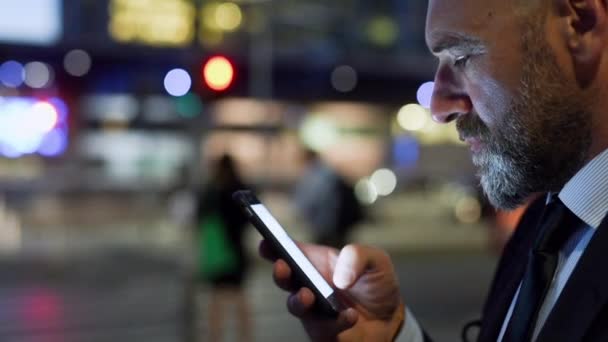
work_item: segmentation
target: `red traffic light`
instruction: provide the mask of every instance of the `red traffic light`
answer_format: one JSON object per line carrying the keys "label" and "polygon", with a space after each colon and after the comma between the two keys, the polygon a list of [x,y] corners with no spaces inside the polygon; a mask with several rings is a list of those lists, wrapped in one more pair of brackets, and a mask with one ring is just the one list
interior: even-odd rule
{"label": "red traffic light", "polygon": [[229,88],[234,79],[235,73],[233,65],[227,58],[220,56],[216,56],[209,59],[205,64],[203,68],[203,78],[206,85],[211,89],[215,91],[223,91]]}

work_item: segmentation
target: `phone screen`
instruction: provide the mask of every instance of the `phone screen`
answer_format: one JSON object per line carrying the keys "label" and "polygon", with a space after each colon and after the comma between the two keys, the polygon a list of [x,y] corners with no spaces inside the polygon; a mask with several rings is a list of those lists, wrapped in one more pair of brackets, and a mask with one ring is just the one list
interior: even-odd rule
{"label": "phone screen", "polygon": [[278,222],[271,214],[263,204],[252,204],[251,208],[255,213],[263,222],[291,257],[300,267],[305,274],[315,285],[324,297],[329,297],[335,292],[303,253]]}

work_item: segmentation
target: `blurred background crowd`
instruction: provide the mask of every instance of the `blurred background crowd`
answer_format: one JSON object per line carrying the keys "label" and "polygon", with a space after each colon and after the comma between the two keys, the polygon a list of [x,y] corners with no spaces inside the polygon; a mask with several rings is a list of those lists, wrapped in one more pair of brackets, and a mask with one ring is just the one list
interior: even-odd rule
{"label": "blurred background crowd", "polygon": [[[488,206],[481,195],[467,147],[460,142],[455,127],[435,124],[428,115],[435,62],[423,43],[426,2],[417,0],[234,0],[2,0],[0,8],[0,341],[219,341],[213,326],[220,324],[224,340],[273,341],[304,340],[303,331],[284,309],[285,295],[271,285],[270,269],[255,254],[259,236],[248,226],[237,239],[248,265],[238,284],[238,301],[214,302],[215,285],[199,280],[201,202],[209,202],[206,189],[220,183],[213,171],[218,160],[229,158],[240,183],[253,188],[294,238],[339,245],[350,241],[385,247],[395,258],[404,292],[422,324],[437,332],[436,339],[455,340],[462,320],[477,317],[498,251],[517,220],[517,213],[499,213]],[[354,195],[362,213],[346,228],[322,222],[316,210],[328,209],[345,197],[331,198],[337,192],[308,191],[329,175]],[[324,204],[312,209],[310,202]]]}

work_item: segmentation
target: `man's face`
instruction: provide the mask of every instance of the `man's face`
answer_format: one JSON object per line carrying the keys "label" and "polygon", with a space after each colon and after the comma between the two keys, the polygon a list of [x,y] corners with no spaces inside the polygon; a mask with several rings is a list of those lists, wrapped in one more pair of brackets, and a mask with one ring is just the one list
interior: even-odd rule
{"label": "man's face", "polygon": [[478,167],[482,186],[492,205],[509,210],[520,205],[532,194],[537,192],[558,191],[584,163],[590,144],[591,116],[588,112],[585,97],[573,80],[569,80],[560,67],[558,61],[545,37],[544,18],[539,13],[534,17],[517,10],[514,0],[430,0],[427,21],[427,41],[431,50],[439,59],[431,110],[436,121],[445,122],[455,121],[461,138],[471,146],[473,161]]}

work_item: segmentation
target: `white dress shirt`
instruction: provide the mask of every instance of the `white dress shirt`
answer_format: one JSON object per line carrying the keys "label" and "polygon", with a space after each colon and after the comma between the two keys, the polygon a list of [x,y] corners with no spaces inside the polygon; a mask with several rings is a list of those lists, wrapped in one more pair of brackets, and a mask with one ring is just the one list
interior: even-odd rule
{"label": "white dress shirt", "polygon": [[[541,307],[534,331],[533,340],[537,338],[544,324],[584,251],[608,211],[608,149],[595,158],[578,172],[564,187],[559,194],[560,200],[576,215],[584,222],[581,226],[573,227],[576,231],[560,250],[558,264],[552,283]],[[402,342],[423,342],[422,330],[409,309],[406,313],[406,320],[404,328],[397,341]],[[513,299],[499,335],[498,342],[502,340],[519,294],[519,288]]]}

